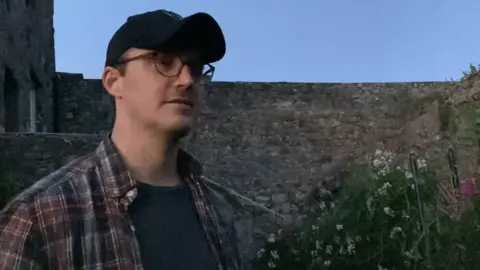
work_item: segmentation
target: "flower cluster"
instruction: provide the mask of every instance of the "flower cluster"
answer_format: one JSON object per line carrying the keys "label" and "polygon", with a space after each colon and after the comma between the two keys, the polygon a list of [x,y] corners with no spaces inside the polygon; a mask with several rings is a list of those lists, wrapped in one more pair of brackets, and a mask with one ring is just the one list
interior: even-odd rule
{"label": "flower cluster", "polygon": [[[459,254],[458,249],[453,250],[451,241],[468,238],[452,234],[458,231],[458,221],[454,222],[439,211],[437,197],[435,196],[436,178],[434,170],[430,170],[426,160],[413,156],[402,166],[391,166],[395,156],[389,151],[376,151],[372,160],[370,173],[358,173],[350,181],[354,185],[349,185],[341,196],[336,200],[335,207],[323,207],[320,212],[315,212],[308,216],[303,227],[291,235],[280,238],[276,235],[269,236],[265,247],[258,252],[256,264],[259,269],[429,269],[452,269],[460,263],[445,255],[447,249],[459,259],[464,258],[465,254]],[[478,194],[474,178],[467,178],[461,182],[461,190],[464,197],[473,198]],[[480,222],[463,222],[472,228],[474,223],[480,236]]]}
{"label": "flower cluster", "polygon": [[467,198],[473,198],[477,197],[478,193],[476,182],[475,178],[467,178],[463,180],[462,179],[460,186],[460,191],[463,196]]}
{"label": "flower cluster", "polygon": [[374,154],[373,160],[372,163],[373,167],[377,172],[379,174],[383,176],[384,176],[390,172],[390,167],[391,163],[393,160],[393,153],[389,151],[376,150]]}

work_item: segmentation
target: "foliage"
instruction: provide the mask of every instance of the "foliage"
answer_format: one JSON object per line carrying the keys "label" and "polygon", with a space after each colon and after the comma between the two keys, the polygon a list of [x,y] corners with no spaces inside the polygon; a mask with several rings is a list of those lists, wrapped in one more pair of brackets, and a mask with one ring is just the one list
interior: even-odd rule
{"label": "foliage", "polygon": [[464,205],[468,206],[462,216],[451,215],[440,207],[438,200],[439,191],[437,177],[434,169],[428,167],[426,161],[411,155],[406,165],[394,168],[390,167],[393,154],[377,151],[370,167],[356,174],[354,181],[349,181],[342,196],[332,205],[321,204],[318,211],[308,215],[305,226],[290,235],[275,234],[270,236],[264,248],[259,251],[255,263],[258,269],[389,269],[474,269],[480,261],[480,229],[479,223],[480,214],[477,210],[476,187],[474,179],[467,179],[462,182],[462,188]]}
{"label": "foliage", "polygon": [[[459,79],[459,81],[465,81],[471,78],[480,71],[480,65],[475,65],[471,63],[470,63],[468,71],[464,71],[463,70],[462,75]],[[445,80],[448,81],[454,82],[458,81],[452,78],[449,78]]]}
{"label": "foliage", "polygon": [[478,73],[479,70],[480,72],[480,65],[474,66],[476,65],[471,64],[469,65],[469,69],[468,71],[464,71],[461,80],[464,80],[468,79],[472,76]]}

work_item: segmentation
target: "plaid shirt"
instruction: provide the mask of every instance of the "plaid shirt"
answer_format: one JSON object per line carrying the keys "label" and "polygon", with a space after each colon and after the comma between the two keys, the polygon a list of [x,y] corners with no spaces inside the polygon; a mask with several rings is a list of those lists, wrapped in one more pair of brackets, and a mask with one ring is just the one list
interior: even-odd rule
{"label": "plaid shirt", "polygon": [[[136,197],[136,186],[118,151],[107,136],[100,144],[95,152],[75,160],[41,180],[20,194],[0,212],[0,270],[22,269],[121,269],[130,270],[143,269],[138,244],[132,223],[127,214],[127,208]],[[184,151],[178,151],[179,171],[191,190],[200,221],[217,262],[219,270],[237,270],[242,268],[239,257],[236,234],[233,224],[233,209],[224,196],[201,179],[201,169],[198,163]]]}

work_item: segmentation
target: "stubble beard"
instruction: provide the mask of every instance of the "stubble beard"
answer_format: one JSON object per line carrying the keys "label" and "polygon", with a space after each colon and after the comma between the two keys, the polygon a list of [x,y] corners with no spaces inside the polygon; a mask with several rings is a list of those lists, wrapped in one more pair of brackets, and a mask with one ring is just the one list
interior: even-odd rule
{"label": "stubble beard", "polygon": [[178,145],[183,138],[187,136],[190,132],[192,128],[193,127],[188,126],[175,130],[173,130],[171,134],[171,139],[173,144]]}

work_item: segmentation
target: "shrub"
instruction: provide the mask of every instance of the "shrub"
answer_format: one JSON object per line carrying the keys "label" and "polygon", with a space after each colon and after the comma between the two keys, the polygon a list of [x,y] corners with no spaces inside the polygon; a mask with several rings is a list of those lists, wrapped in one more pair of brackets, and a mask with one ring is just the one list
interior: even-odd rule
{"label": "shrub", "polygon": [[412,154],[406,165],[393,168],[390,167],[393,156],[389,153],[377,151],[370,167],[355,173],[355,179],[348,181],[343,193],[333,204],[329,205],[319,202],[319,210],[307,215],[303,227],[289,235],[275,234],[271,235],[263,248],[258,252],[255,264],[258,269],[389,269],[473,269],[480,261],[480,226],[478,222],[480,217],[475,206],[478,200],[472,198],[476,195],[475,180],[469,179],[462,183],[464,194],[470,207],[460,216],[452,215],[440,207],[437,176],[434,169],[428,167],[426,160],[415,158]]}

